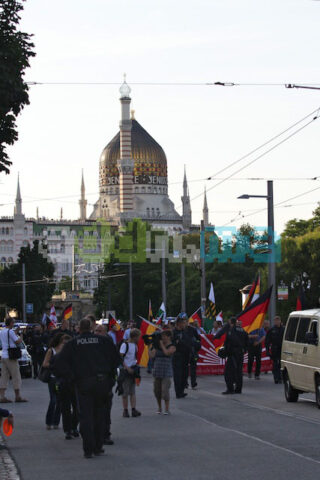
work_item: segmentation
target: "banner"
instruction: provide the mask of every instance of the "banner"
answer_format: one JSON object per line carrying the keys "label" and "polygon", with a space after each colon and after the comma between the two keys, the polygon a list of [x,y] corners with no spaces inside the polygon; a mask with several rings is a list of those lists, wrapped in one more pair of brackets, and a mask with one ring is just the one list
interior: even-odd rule
{"label": "banner", "polygon": [[[202,334],[201,337],[201,348],[198,354],[199,358],[197,364],[197,375],[222,375],[224,372],[225,360],[220,358],[216,352],[213,343],[213,335],[206,335]],[[266,354],[266,350],[263,344],[262,355],[261,368],[261,372],[270,371],[272,370],[272,360]],[[247,373],[248,354],[245,354],[244,358],[244,362],[243,371]],[[255,364],[253,365],[253,372],[255,368]]]}

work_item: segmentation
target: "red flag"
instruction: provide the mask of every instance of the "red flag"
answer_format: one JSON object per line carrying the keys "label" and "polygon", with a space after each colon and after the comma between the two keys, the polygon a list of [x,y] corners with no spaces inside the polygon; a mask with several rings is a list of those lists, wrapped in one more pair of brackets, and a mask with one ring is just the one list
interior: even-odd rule
{"label": "red flag", "polygon": [[300,285],[296,305],[296,311],[306,310],[306,299],[304,290],[302,285]]}

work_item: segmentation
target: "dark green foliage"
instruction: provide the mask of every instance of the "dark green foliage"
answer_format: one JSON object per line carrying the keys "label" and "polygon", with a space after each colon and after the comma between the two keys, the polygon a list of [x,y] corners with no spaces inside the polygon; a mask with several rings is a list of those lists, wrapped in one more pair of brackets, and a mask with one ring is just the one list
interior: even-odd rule
{"label": "dark green foliage", "polygon": [[16,308],[21,314],[22,310],[22,288],[21,284],[17,285],[16,282],[21,282],[22,278],[22,264],[25,263],[26,281],[47,279],[49,281],[30,283],[26,285],[26,299],[27,303],[33,303],[34,309],[34,313],[40,315],[45,309],[46,303],[50,301],[55,288],[54,283],[51,283],[54,275],[54,267],[52,263],[48,261],[42,254],[38,252],[38,241],[35,241],[32,249],[30,246],[21,248],[17,263],[3,269],[0,273],[0,284],[2,285],[0,291],[0,303],[5,304],[9,307]]}
{"label": "dark green foliage", "polygon": [[13,145],[18,138],[16,122],[16,118],[25,105],[29,104],[28,87],[23,78],[26,68],[29,67],[29,58],[36,55],[33,51],[34,44],[30,41],[31,36],[18,30],[18,26],[20,18],[19,13],[23,9],[22,0],[1,0],[0,9],[0,172],[4,171],[8,174],[11,163],[6,150],[8,145]]}

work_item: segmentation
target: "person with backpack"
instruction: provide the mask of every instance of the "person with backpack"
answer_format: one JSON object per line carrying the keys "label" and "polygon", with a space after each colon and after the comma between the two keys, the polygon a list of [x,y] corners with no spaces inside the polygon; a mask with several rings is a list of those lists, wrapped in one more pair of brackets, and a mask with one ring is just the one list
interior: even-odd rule
{"label": "person with backpack", "polygon": [[128,397],[130,397],[130,401],[132,412],[132,417],[138,417],[142,415],[136,408],[136,397],[135,390],[136,378],[140,378],[139,369],[137,365],[137,356],[138,344],[141,334],[140,330],[134,328],[130,330],[130,336],[128,341],[122,342],[119,352],[123,360],[123,364],[124,378],[122,384],[123,391],[122,395],[123,407],[123,417],[127,418],[130,417],[128,407]]}

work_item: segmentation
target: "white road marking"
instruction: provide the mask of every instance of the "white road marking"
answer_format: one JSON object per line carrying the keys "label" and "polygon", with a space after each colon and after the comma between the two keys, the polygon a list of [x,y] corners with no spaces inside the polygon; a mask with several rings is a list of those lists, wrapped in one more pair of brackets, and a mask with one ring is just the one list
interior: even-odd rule
{"label": "white road marking", "polygon": [[200,420],[205,423],[211,426],[214,426],[220,429],[229,433],[233,433],[255,441],[272,448],[280,450],[292,455],[310,462],[312,462],[320,465],[320,461],[303,455],[296,452],[292,450],[282,447],[271,442],[266,441],[258,437],[242,432],[238,430],[225,427],[219,425],[200,416],[184,411],[182,411],[186,414],[190,416]]}
{"label": "white road marking", "polygon": [[[293,418],[310,423],[316,425],[320,425],[320,421],[315,420],[304,416],[293,414],[295,413],[287,412],[282,410],[253,403],[246,402],[232,396],[232,399],[230,396],[229,399],[231,400],[251,408],[257,409],[261,411],[269,411],[276,414]],[[218,397],[222,400],[221,394],[216,394],[202,389],[198,389],[197,393],[204,393],[210,396]],[[312,403],[316,403],[310,399],[304,398],[302,400]]]}

